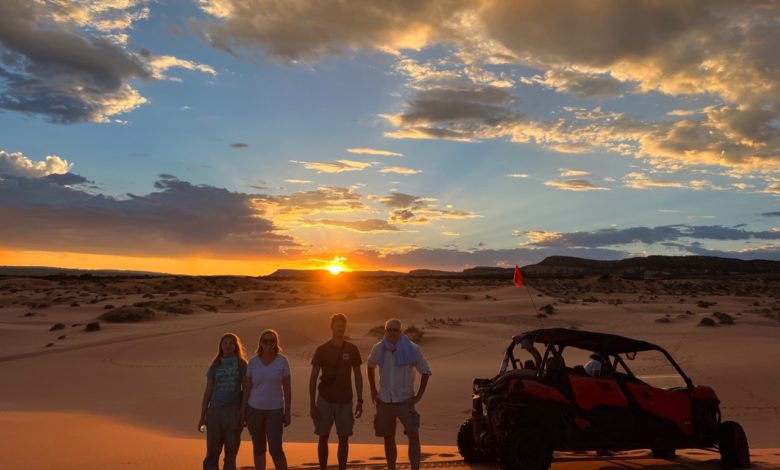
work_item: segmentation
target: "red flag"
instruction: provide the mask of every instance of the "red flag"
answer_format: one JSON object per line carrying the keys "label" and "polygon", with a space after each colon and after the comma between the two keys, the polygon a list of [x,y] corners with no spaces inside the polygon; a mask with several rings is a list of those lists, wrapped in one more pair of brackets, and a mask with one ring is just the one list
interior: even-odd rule
{"label": "red flag", "polygon": [[513,284],[518,287],[522,287],[523,281],[523,277],[520,268],[516,266],[514,271]]}

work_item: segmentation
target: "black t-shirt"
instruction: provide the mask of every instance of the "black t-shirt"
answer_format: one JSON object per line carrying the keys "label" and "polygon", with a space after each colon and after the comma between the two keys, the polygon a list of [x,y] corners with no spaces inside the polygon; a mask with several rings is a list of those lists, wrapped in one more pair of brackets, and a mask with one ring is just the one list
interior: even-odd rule
{"label": "black t-shirt", "polygon": [[336,346],[332,341],[328,341],[317,348],[310,364],[321,367],[320,383],[318,387],[321,396],[326,400],[333,403],[347,403],[352,401],[352,368],[362,363],[358,347],[352,343],[345,341],[342,346]]}

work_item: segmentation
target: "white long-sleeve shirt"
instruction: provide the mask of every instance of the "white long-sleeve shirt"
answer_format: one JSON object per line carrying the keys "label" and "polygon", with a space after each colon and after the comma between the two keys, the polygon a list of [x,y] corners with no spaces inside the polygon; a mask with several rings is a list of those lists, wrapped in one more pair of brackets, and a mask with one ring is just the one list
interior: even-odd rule
{"label": "white long-sleeve shirt", "polygon": [[[378,396],[380,400],[386,403],[396,403],[405,401],[415,396],[415,369],[422,375],[432,375],[431,369],[417,344],[412,343],[417,353],[417,362],[401,366],[396,365],[394,351],[387,349],[384,358],[377,358],[377,350],[379,343],[376,343],[372,348],[367,360],[367,367],[379,369],[379,385]],[[379,365],[379,360],[383,361]]]}

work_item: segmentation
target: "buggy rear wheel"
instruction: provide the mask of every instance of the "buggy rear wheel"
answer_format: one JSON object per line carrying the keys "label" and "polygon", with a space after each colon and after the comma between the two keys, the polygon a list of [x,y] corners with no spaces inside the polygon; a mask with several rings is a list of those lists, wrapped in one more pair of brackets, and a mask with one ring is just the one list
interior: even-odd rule
{"label": "buggy rear wheel", "polygon": [[749,447],[745,432],[741,426],[737,422],[731,421],[727,421],[720,424],[719,430],[719,447],[722,465],[727,468],[732,469],[749,468],[751,464],[750,460]]}
{"label": "buggy rear wheel", "polygon": [[501,463],[506,470],[548,470],[553,460],[553,450],[551,444],[540,430],[536,430],[525,426],[519,426],[512,431],[506,438],[502,448]]}
{"label": "buggy rear wheel", "polygon": [[473,418],[468,418],[460,427],[457,434],[457,446],[459,451],[465,462],[470,463],[480,463],[492,460],[484,451],[478,448],[473,435]]}

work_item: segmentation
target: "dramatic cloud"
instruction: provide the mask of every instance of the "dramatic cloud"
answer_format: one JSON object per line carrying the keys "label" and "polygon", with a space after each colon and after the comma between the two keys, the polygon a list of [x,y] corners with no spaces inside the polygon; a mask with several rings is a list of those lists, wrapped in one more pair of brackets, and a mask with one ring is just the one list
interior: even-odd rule
{"label": "dramatic cloud", "polygon": [[529,84],[538,84],[544,87],[553,89],[560,93],[565,93],[580,97],[597,99],[613,97],[621,95],[625,85],[620,81],[610,76],[603,74],[592,74],[584,73],[573,70],[549,70],[542,76],[535,76],[529,79],[524,79],[523,82]]}
{"label": "dramatic cloud", "polygon": [[183,67],[214,74],[210,67],[169,56],[154,56],[149,51],[130,52],[123,47],[128,37],[119,31],[131,27],[134,20],[148,17],[148,8],[127,12],[138,7],[139,3],[132,0],[104,3],[96,1],[72,2],[61,1],[45,2],[22,0],[3,0],[0,5],[0,108],[42,116],[55,123],[72,123],[82,121],[106,122],[115,115],[129,112],[148,101],[128,83],[134,79],[148,80],[165,77],[164,71],[172,67]]}
{"label": "dramatic cloud", "polygon": [[651,228],[647,227],[634,227],[625,229],[609,228],[588,232],[559,233],[555,232],[541,232],[535,231],[526,233],[532,246],[547,247],[590,248],[642,243],[651,245],[666,242],[674,242],[685,239],[700,239],[725,241],[746,240],[780,240],[780,232],[768,231],[757,232],[722,226],[704,226],[671,225]]}
{"label": "dramatic cloud", "polygon": [[406,194],[397,192],[394,192],[379,199],[379,202],[388,207],[397,208],[406,208],[416,206],[420,206],[426,204],[427,199],[416,196]]}
{"label": "dramatic cloud", "polygon": [[252,198],[253,208],[266,214],[273,220],[284,224],[298,222],[302,217],[323,213],[350,213],[367,211],[371,209],[362,202],[362,196],[348,188],[326,187],[321,187],[315,190],[299,192],[288,195],[259,195]]}
{"label": "dramatic cloud", "polygon": [[208,40],[214,47],[237,54],[257,47],[270,56],[283,61],[301,62],[314,62],[324,56],[345,54],[354,51],[381,51],[395,53],[402,49],[419,49],[433,41],[441,39],[448,35],[441,23],[454,16],[467,3],[459,0],[382,2],[366,2],[359,0],[347,0],[334,3],[302,0],[289,0],[282,2],[267,0],[244,1],[240,0],[200,0],[202,9],[220,20],[204,26],[204,32]]}
{"label": "dramatic cloud", "polygon": [[249,144],[238,142],[234,143],[232,143],[228,146],[235,149],[240,149],[247,148]]}
{"label": "dramatic cloud", "polygon": [[514,173],[506,175],[513,178],[522,179],[526,179],[530,176],[528,174],[518,173]]}
{"label": "dramatic cloud", "polygon": [[339,160],[334,163],[297,161],[290,161],[293,163],[303,164],[305,169],[313,170],[324,173],[339,173],[351,171],[362,171],[374,165],[370,164],[372,163],[355,161],[343,159],[344,160]]}
{"label": "dramatic cloud", "polygon": [[598,186],[584,179],[569,179],[571,180],[552,181],[548,181],[544,183],[547,186],[554,187],[560,189],[572,191],[586,191],[609,190],[609,188]]}
{"label": "dramatic cloud", "polygon": [[286,183],[295,184],[309,184],[313,182],[311,180],[291,179],[286,179],[285,181]]}
{"label": "dramatic cloud", "polygon": [[35,162],[21,153],[17,152],[8,153],[0,149],[0,177],[4,174],[15,176],[22,176],[30,178],[35,178],[55,174],[59,174],[68,173],[72,166],[72,164],[58,156],[48,156],[42,161]]}
{"label": "dramatic cloud", "polygon": [[768,217],[780,217],[780,211],[776,211],[778,212],[767,212],[760,214],[761,216]]}
{"label": "dramatic cloud", "polygon": [[351,153],[360,154],[364,154],[382,156],[389,156],[400,157],[404,155],[400,153],[383,150],[368,148],[348,148],[347,151]]}
{"label": "dramatic cloud", "polygon": [[216,256],[224,258],[245,258],[260,254],[276,254],[281,249],[298,246],[290,237],[278,234],[275,225],[250,203],[251,196],[205,185],[195,185],[163,174],[155,184],[155,191],[145,195],[129,195],[123,199],[85,192],[68,185],[87,181],[78,175],[52,175],[40,179],[6,175],[0,181],[0,229],[0,237],[7,248],[144,256]]}
{"label": "dramatic cloud", "polygon": [[344,229],[356,232],[367,232],[371,233],[384,232],[397,232],[402,230],[384,220],[375,219],[363,220],[344,220],[320,219],[318,220],[304,220],[304,225],[316,225],[343,228]]}

